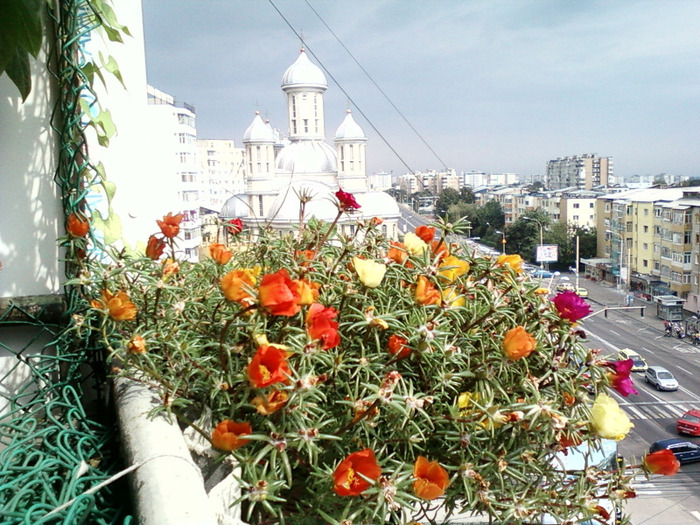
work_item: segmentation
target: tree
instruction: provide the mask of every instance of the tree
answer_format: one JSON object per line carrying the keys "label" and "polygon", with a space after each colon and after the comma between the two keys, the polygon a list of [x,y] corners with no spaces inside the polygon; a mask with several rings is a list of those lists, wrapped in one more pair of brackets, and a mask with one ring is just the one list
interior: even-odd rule
{"label": "tree", "polygon": [[441,192],[435,204],[435,214],[439,217],[445,219],[450,206],[457,204],[461,201],[460,192],[451,188],[447,188]]}

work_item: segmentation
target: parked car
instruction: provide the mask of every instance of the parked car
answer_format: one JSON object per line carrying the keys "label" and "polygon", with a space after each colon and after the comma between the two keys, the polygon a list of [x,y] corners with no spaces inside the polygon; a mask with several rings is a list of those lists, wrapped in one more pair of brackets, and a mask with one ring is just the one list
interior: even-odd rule
{"label": "parked car", "polygon": [[667,449],[671,451],[679,461],[682,464],[700,461],[700,446],[689,441],[679,438],[670,438],[655,442],[651,445],[650,450],[652,453],[660,450]]}
{"label": "parked car", "polygon": [[679,434],[686,434],[694,436],[700,436],[700,410],[696,409],[691,409],[685,413],[682,417],[677,420],[677,430]]}
{"label": "parked car", "polygon": [[648,366],[646,362],[643,357],[636,352],[630,349],[626,348],[621,350],[618,355],[618,360],[622,360],[633,359],[633,366],[631,370],[634,372],[643,372],[647,370]]}
{"label": "parked car", "polygon": [[582,287],[579,287],[575,290],[577,294],[578,295],[582,298],[587,298],[588,296],[588,291],[587,289]]}
{"label": "parked car", "polygon": [[663,367],[659,366],[652,366],[647,368],[645,375],[645,381],[649,384],[653,385],[657,390],[663,390],[670,391],[677,390],[679,385],[672,373]]}

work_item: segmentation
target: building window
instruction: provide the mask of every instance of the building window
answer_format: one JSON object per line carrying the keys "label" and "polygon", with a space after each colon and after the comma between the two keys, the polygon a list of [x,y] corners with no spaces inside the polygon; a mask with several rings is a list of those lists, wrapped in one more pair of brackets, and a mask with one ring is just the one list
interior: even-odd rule
{"label": "building window", "polygon": [[683,260],[684,264],[689,264],[691,263],[692,257],[691,252],[685,252],[684,255]]}
{"label": "building window", "polygon": [[574,209],[578,209],[580,207],[579,203],[574,203],[573,206]]}
{"label": "building window", "polygon": [[307,133],[309,132],[308,121],[308,119],[303,119],[304,127],[304,132]]}
{"label": "building window", "polygon": [[642,262],[644,268],[647,268],[648,266],[648,260],[644,259]]}
{"label": "building window", "polygon": [[264,212],[263,205],[263,196],[261,195],[258,196],[259,215],[262,216],[263,216]]}
{"label": "building window", "polygon": [[291,99],[292,105],[292,117],[295,118],[296,118],[296,99],[295,95],[292,95]]}
{"label": "building window", "polygon": [[643,231],[644,233],[648,233],[648,225],[644,225],[643,227]]}

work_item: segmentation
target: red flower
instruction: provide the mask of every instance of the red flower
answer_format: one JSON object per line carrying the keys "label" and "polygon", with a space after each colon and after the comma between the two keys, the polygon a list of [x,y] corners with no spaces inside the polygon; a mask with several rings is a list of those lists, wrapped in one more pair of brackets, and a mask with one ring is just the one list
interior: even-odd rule
{"label": "red flower", "polygon": [[162,221],[157,219],[156,221],[162,232],[164,236],[168,238],[172,238],[176,237],[179,233],[180,229],[180,224],[184,215],[180,214],[173,216],[172,213],[168,213],[168,215],[164,216]]}
{"label": "red flower", "polygon": [[164,240],[155,236],[156,235],[151,235],[148,240],[148,242],[145,253],[147,257],[153,260],[158,260],[162,255],[166,246],[166,244]]}
{"label": "red flower", "polygon": [[633,359],[628,359],[623,361],[610,362],[602,363],[613,370],[609,374],[610,382],[614,389],[624,397],[626,397],[631,394],[638,394],[630,377],[631,370],[633,366]]}
{"label": "red flower", "polygon": [[339,189],[335,194],[339,202],[338,206],[341,211],[351,211],[357,209],[361,207],[356,201],[354,197],[351,193],[346,192],[341,189]]}
{"label": "red flower", "polygon": [[333,473],[334,491],[341,496],[358,496],[368,488],[371,483],[364,478],[375,480],[381,475],[381,467],[377,464],[374,452],[368,448],[349,455],[341,462]]}
{"label": "red flower", "polygon": [[289,277],[287,270],[284,268],[275,273],[265,275],[262,279],[259,287],[258,294],[260,304],[270,313],[274,315],[288,316],[292,316],[299,312],[301,298],[298,289],[298,284]]}
{"label": "red flower", "polygon": [[425,225],[421,225],[415,228],[415,234],[425,242],[430,243],[434,238],[435,232],[435,228]]}
{"label": "red flower", "polygon": [[644,457],[643,464],[646,469],[651,473],[655,474],[670,475],[674,475],[679,471],[680,463],[673,453],[667,449],[664,449],[648,454]]}
{"label": "red flower", "polygon": [[80,238],[85,236],[89,230],[89,221],[80,217],[72,212],[68,218],[67,231],[71,236]]}
{"label": "red flower", "polygon": [[393,334],[389,337],[388,344],[388,352],[400,359],[407,357],[411,353],[411,349],[408,345],[407,339],[397,334]]}
{"label": "red flower", "polygon": [[310,307],[306,317],[306,324],[308,333],[312,340],[320,340],[322,343],[322,348],[325,350],[336,347],[340,342],[340,337],[337,330],[339,322],[333,320],[337,315],[337,310],[331,307],[325,307],[319,303],[313,303]]}
{"label": "red flower", "polygon": [[223,244],[217,243],[212,243],[209,247],[209,252],[211,257],[217,264],[222,265],[226,264],[230,260],[232,256],[232,252],[226,248]]}
{"label": "red flower", "polygon": [[573,291],[566,291],[557,295],[553,300],[555,306],[561,317],[570,321],[573,323],[586,316],[591,313],[591,309],[584,299],[583,299]]}
{"label": "red flower", "polygon": [[250,424],[246,422],[239,423],[227,419],[218,424],[212,433],[212,445],[221,450],[229,451],[237,449],[251,441],[248,439],[241,439],[240,436],[252,434],[252,429]]}
{"label": "red flower", "polygon": [[415,479],[413,487],[417,496],[426,500],[432,500],[442,496],[449,483],[449,477],[445,469],[439,465],[437,461],[428,462],[428,459],[419,455],[414,465],[414,475]]}
{"label": "red flower", "polygon": [[272,345],[262,345],[257,349],[256,353],[247,368],[247,375],[252,386],[258,388],[269,386],[273,384],[280,383],[288,384],[291,373],[288,364],[286,350],[278,346]]}
{"label": "red flower", "polygon": [[232,235],[237,235],[241,232],[243,228],[243,224],[241,218],[230,219],[226,224],[227,231]]}

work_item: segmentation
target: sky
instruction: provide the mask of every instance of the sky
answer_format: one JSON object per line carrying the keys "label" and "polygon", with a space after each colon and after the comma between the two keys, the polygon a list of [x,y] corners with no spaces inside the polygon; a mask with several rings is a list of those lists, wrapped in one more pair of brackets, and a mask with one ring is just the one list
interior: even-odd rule
{"label": "sky", "polygon": [[700,0],[431,0],[143,0],[148,83],[196,107],[198,138],[233,139],[238,147],[257,110],[284,134],[288,134],[285,96],[280,88],[282,74],[298,57],[301,33],[310,59],[325,71],[329,86],[324,96],[326,135],[330,144],[349,107],[367,137],[367,173],[385,171],[397,174],[426,169],[543,174],[549,159],[587,153],[612,157],[616,176],[668,173],[700,178]]}

